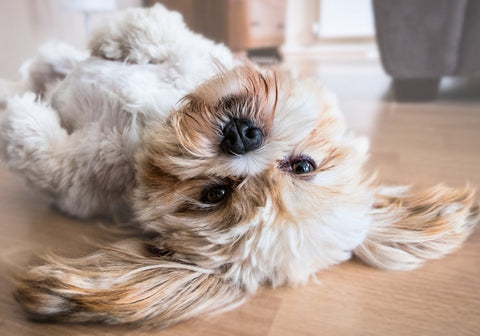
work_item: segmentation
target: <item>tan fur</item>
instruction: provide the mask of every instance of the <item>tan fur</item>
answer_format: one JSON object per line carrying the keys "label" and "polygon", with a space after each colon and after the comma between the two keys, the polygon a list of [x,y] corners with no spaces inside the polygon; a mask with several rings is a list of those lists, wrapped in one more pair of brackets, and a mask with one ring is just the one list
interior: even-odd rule
{"label": "tan fur", "polygon": [[79,322],[129,323],[138,322],[154,317],[153,325],[163,327],[191,317],[200,312],[212,312],[230,307],[241,302],[246,292],[232,283],[227,283],[208,270],[183,263],[179,263],[172,259],[158,254],[158,249],[149,241],[129,240],[101,250],[84,258],[72,259],[53,257],[48,258],[48,264],[34,268],[22,276],[15,296],[33,319]]}
{"label": "tan fur", "polygon": [[479,208],[474,203],[474,191],[470,188],[458,190],[439,185],[428,189],[417,192],[412,192],[407,188],[382,188],[377,190],[375,203],[372,209],[372,215],[374,219],[367,238],[355,251],[356,255],[365,262],[379,268],[398,270],[408,270],[418,267],[427,260],[440,258],[458,249],[465,240],[472,232],[479,218]]}

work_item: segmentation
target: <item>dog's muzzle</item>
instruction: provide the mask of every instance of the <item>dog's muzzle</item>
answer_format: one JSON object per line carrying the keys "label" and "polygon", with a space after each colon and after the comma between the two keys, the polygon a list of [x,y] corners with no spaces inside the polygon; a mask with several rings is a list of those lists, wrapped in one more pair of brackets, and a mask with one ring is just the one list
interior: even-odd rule
{"label": "dog's muzzle", "polygon": [[262,130],[254,125],[253,121],[233,118],[230,123],[226,125],[223,131],[223,135],[224,137],[220,145],[222,150],[227,154],[232,155],[241,155],[258,148],[262,145],[264,137]]}

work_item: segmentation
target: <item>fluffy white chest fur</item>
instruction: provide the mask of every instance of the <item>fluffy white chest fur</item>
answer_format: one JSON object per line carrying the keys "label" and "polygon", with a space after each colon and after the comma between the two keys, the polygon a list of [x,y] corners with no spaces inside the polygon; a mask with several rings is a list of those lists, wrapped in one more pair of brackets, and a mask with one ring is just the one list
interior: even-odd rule
{"label": "fluffy white chest fur", "polygon": [[61,211],[83,218],[101,215],[129,218],[155,238],[126,240],[79,259],[54,259],[52,263],[33,267],[18,279],[17,299],[32,318],[68,321],[136,322],[151,319],[163,327],[198,314],[231,307],[263,285],[277,286],[302,284],[319,270],[348,259],[353,254],[373,266],[392,269],[410,269],[455,250],[471,234],[479,214],[471,190],[456,190],[438,186],[415,194],[405,187],[379,187],[365,177],[362,166],[367,158],[368,141],[348,133],[334,96],[315,81],[301,79],[280,68],[262,69],[250,63],[234,60],[229,50],[187,30],[179,14],[158,6],[145,10],[136,9],[116,14],[92,35],[90,56],[59,44],[47,46],[23,67],[24,81],[16,88],[25,93],[9,98],[0,122],[0,151],[4,164],[49,198]]}

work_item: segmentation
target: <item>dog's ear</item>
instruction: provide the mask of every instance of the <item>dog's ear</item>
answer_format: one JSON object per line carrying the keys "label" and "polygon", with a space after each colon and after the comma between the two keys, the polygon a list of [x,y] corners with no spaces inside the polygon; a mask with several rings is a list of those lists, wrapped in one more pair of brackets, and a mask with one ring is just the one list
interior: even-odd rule
{"label": "dog's ear", "polygon": [[199,314],[229,309],[242,302],[246,295],[243,289],[209,271],[189,264],[168,260],[160,250],[146,242],[129,240],[108,248],[104,248],[88,256],[76,259],[50,258],[48,264],[32,268],[26,273],[18,277],[18,289],[15,295],[17,301],[22,304],[30,318],[36,320],[78,322],[134,323],[150,319],[153,326],[164,327],[195,316]]}
{"label": "dog's ear", "polygon": [[408,187],[385,188],[377,188],[375,196],[375,202],[371,212],[372,224],[365,240],[355,251],[355,255],[368,264],[380,268],[396,270],[409,270],[417,267],[427,260],[440,258],[456,250],[472,232],[479,219],[479,207],[474,204],[474,191],[469,188],[462,190],[453,189],[440,185],[413,194]]}

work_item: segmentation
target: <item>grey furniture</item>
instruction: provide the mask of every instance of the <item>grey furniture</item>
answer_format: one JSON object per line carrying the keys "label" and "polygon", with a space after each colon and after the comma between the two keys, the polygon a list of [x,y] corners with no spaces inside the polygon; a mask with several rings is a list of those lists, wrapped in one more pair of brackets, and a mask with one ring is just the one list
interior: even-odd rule
{"label": "grey furniture", "polygon": [[405,101],[432,100],[436,97],[441,77],[446,76],[471,76],[480,75],[480,0],[373,0],[373,4],[378,45],[384,70],[393,78],[393,87],[396,100]]}

